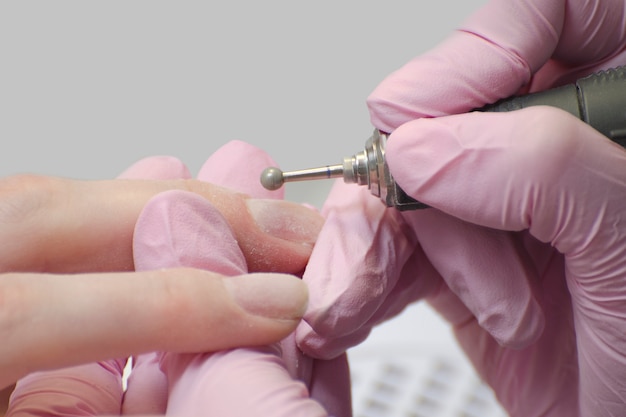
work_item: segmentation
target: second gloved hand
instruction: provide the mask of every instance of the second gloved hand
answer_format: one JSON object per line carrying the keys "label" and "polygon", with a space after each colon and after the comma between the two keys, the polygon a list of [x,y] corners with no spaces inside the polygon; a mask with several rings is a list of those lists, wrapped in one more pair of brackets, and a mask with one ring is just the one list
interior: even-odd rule
{"label": "second gloved hand", "polygon": [[543,108],[505,115],[469,114],[443,119],[448,115],[467,112],[517,93],[538,91],[572,81],[591,72],[625,64],[624,2],[619,0],[578,1],[574,0],[491,0],[439,46],[409,62],[384,80],[368,99],[373,125],[390,134],[386,156],[392,174],[405,192],[436,208],[408,213],[386,210],[363,189],[337,184],[323,210],[327,219],[304,276],[310,287],[310,307],[298,331],[299,345],[310,354],[331,357],[364,340],[374,325],[398,313],[410,302],[425,298],[454,325],[462,345],[511,416],[624,415],[623,363],[624,295],[620,283],[624,225],[619,204],[624,201],[623,150],[564,112]]}
{"label": "second gloved hand", "polygon": [[398,181],[407,192],[444,212],[471,223],[510,232],[528,258],[526,263],[534,269],[537,278],[530,283],[546,319],[545,329],[536,341],[519,350],[503,348],[471,315],[453,317],[459,302],[434,298],[431,303],[446,317],[451,317],[457,338],[483,378],[493,387],[499,399],[512,415],[526,416],[531,415],[622,415],[626,409],[626,252],[626,152],[590,127],[560,110],[538,107],[507,114],[471,114],[407,123],[395,131],[388,147],[388,157]]}

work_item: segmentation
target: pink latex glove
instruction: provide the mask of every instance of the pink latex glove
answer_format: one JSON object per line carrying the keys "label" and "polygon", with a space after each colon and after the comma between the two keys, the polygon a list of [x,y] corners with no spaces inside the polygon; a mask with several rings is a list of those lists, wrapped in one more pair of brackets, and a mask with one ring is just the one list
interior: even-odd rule
{"label": "pink latex glove", "polygon": [[398,184],[412,196],[438,209],[400,213],[383,208],[364,191],[337,184],[322,212],[328,218],[304,276],[310,288],[310,307],[298,331],[298,343],[307,353],[329,358],[364,339],[373,325],[399,312],[406,304],[425,297],[452,323],[463,348],[511,416],[626,415],[625,309],[623,219],[626,173],[623,150],[579,121],[556,109],[538,108],[507,114],[468,114],[446,117],[451,114],[466,112],[518,92],[536,91],[571,81],[590,72],[626,63],[624,1],[524,1],[493,1],[471,17],[442,44],[390,75],[372,94],[368,101],[374,126],[391,133],[387,146],[387,161]]}

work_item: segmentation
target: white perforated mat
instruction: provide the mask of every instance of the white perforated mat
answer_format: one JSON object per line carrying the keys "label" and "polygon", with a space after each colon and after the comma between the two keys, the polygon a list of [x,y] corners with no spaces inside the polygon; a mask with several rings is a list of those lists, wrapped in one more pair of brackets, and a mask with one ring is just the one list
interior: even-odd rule
{"label": "white perforated mat", "polygon": [[354,417],[506,417],[505,413],[495,399],[491,389],[482,383],[469,363],[458,348],[445,323],[426,306],[415,306],[410,308],[400,317],[376,329],[364,344],[353,349],[349,353],[353,385],[353,399]]}

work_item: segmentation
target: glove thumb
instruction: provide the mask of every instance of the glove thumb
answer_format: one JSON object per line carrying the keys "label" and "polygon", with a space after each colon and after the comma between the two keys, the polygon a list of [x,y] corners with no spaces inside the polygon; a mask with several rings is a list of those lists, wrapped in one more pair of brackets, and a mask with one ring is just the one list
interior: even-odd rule
{"label": "glove thumb", "polygon": [[625,173],[626,155],[622,148],[573,116],[552,107],[537,106],[519,111],[495,114],[478,112],[407,123],[391,135],[387,144],[386,155],[391,173],[400,186],[411,196],[456,217],[477,224],[503,230],[516,231],[528,229],[535,238],[552,244],[565,255],[581,248],[585,240],[580,234],[594,229],[598,214],[612,208],[611,213],[619,213],[625,197]]}

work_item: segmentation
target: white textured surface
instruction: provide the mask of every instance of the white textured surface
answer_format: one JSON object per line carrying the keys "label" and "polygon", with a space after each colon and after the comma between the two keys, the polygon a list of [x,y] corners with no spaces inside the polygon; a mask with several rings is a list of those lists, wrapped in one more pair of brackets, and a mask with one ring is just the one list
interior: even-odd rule
{"label": "white textured surface", "polygon": [[369,339],[361,345],[352,349],[349,354],[353,383],[354,417],[505,417],[505,413],[495,399],[491,389],[482,383],[471,366],[458,347],[446,323],[425,304],[421,303],[409,307],[401,316],[375,329]]}

